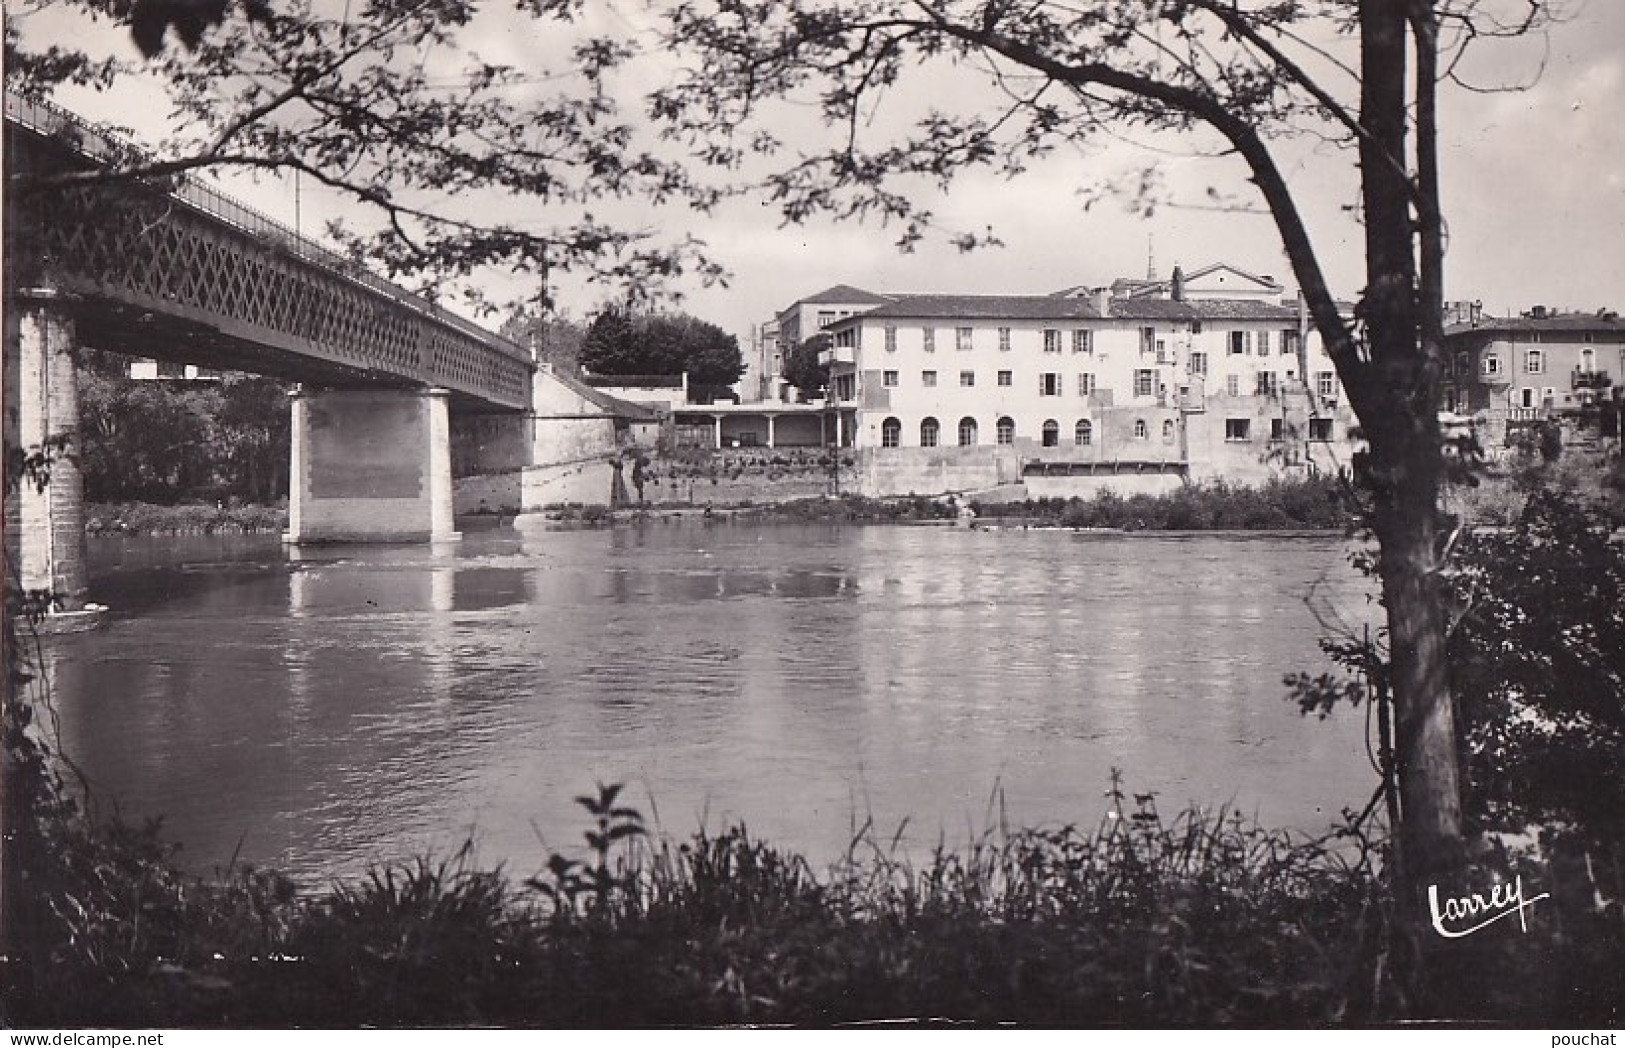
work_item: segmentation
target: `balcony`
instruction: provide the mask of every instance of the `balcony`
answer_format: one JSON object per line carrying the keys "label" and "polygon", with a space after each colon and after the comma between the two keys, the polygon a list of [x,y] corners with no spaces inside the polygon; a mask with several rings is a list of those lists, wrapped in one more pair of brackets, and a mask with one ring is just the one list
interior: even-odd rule
{"label": "balcony", "polygon": [[825,366],[838,363],[850,364],[855,363],[855,347],[849,346],[832,346],[819,352],[818,362]]}
{"label": "balcony", "polygon": [[1535,422],[1544,421],[1548,418],[1550,411],[1549,407],[1514,407],[1508,409],[1506,419],[1510,422]]}
{"label": "balcony", "polygon": [[1575,369],[1572,374],[1571,389],[1581,389],[1604,390],[1612,387],[1612,380],[1609,374],[1605,371]]}

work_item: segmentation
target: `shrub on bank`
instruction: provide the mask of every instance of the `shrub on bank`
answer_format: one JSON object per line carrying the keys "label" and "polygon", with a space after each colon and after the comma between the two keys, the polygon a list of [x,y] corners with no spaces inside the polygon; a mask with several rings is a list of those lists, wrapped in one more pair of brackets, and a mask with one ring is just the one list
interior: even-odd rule
{"label": "shrub on bank", "polygon": [[86,507],[86,532],[93,535],[127,534],[132,535],[188,535],[282,533],[287,528],[287,512],[285,502],[270,506],[238,503],[187,503],[164,505],[140,502],[93,504]]}
{"label": "shrub on bank", "polygon": [[981,518],[1016,518],[1065,527],[1134,530],[1342,530],[1352,525],[1354,517],[1345,498],[1343,482],[1333,477],[1318,476],[1299,480],[1272,479],[1260,487],[1235,486],[1222,482],[1210,485],[1184,486],[1168,494],[1122,496],[1108,490],[1090,498],[1045,498],[1020,502],[972,504]]}
{"label": "shrub on bank", "polygon": [[837,497],[800,499],[757,507],[753,517],[763,517],[795,523],[826,522],[877,523],[902,523],[953,519],[958,511],[944,499],[922,496],[879,498],[848,494]]}

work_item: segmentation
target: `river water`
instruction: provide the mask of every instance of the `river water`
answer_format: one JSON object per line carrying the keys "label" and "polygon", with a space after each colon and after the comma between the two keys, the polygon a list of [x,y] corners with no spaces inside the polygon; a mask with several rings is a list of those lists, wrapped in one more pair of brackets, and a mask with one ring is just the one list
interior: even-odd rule
{"label": "river water", "polygon": [[1108,534],[933,527],[796,526],[657,520],[596,530],[496,529],[469,533],[455,548],[333,548],[293,558],[273,538],[101,540],[93,544],[94,595],[117,610],[106,629],[48,642],[45,661],[63,750],[85,771],[102,811],[161,816],[186,865],[203,872],[238,857],[318,879],[475,840],[481,862],[527,876],[555,849],[576,848],[586,819],[571,799],[599,782],[627,781],[627,799],[674,837],[743,820],[754,833],[829,862],[864,821],[918,857],[998,825],[1094,824],[1114,766],[1134,792],[1156,791],[1163,810],[1228,802],[1272,825],[1318,832],[1372,789],[1362,713],[1304,720],[1284,697],[1284,672],[1325,669],[1316,617],[1366,622],[1372,611],[1340,537]]}

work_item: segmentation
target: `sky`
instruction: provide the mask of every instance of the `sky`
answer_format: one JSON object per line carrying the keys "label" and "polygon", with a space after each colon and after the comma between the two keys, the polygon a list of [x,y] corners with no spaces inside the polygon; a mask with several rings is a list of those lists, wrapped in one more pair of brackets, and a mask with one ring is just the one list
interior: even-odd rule
{"label": "sky", "polygon": [[[700,237],[731,274],[726,287],[677,284],[682,308],[750,341],[752,328],[799,298],[840,283],[882,292],[1040,294],[1079,284],[1100,285],[1117,278],[1223,261],[1294,284],[1272,222],[1252,204],[1240,162],[1201,154],[1201,142],[1112,138],[1046,161],[1011,183],[981,175],[961,179],[931,206],[948,226],[993,229],[1005,246],[966,254],[933,240],[904,255],[893,244],[894,233],[871,225],[820,220],[786,228],[773,208],[760,201],[734,201],[711,215],[653,214],[633,203],[605,206],[606,217]],[[1515,92],[1446,88],[1441,95],[1441,159],[1448,240],[1446,298],[1477,300],[1492,314],[1516,312],[1537,304],[1574,309],[1625,308],[1625,13],[1621,0],[1570,0],[1569,20],[1533,40],[1483,47],[1463,72],[1480,87],[1529,85]],[[1349,155],[1301,140],[1281,145],[1290,183],[1303,207],[1335,294],[1353,299],[1362,283],[1361,231],[1347,212],[1355,192]],[[157,136],[153,102],[126,84],[110,95],[66,94],[61,101],[89,115]],[[1153,161],[1173,202],[1146,215],[1111,197],[1086,207],[1079,188],[1131,178]],[[525,65],[553,64],[553,47],[504,26],[477,24],[469,46],[483,58]],[[590,6],[588,26],[645,35],[659,14],[657,2],[602,0]],[[228,180],[229,191],[276,218],[294,222],[293,194],[288,183]],[[24,20],[29,40],[83,39],[84,27],[48,7]],[[555,282],[561,307],[579,319],[604,302],[603,291],[566,277]],[[300,225],[307,233],[345,206],[306,184],[301,194]],[[669,58],[654,50],[635,61],[635,80],[654,85],[670,75]],[[932,82],[923,89],[945,104],[973,100],[983,85]],[[1208,187],[1238,198],[1241,207],[1212,208]],[[130,48],[123,33],[101,29],[103,47]],[[488,291],[512,294],[498,279]]]}

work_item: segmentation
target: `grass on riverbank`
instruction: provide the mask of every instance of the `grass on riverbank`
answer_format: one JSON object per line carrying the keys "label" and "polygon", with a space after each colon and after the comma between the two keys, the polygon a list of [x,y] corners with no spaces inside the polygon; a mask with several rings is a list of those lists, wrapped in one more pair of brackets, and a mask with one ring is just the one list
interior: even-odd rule
{"label": "grass on riverbank", "polygon": [[135,502],[88,504],[85,511],[87,535],[154,535],[158,536],[281,533],[288,527],[286,505],[184,503],[171,505]]}
{"label": "grass on riverbank", "polygon": [[[8,1019],[25,1026],[628,1026],[763,1023],[815,1024],[905,1018],[1079,1026],[1201,1024],[1313,1026],[1432,1014],[1397,992],[1382,885],[1367,840],[1293,841],[1222,812],[1160,817],[1150,797],[1127,799],[1114,785],[1112,807],[1096,828],[990,834],[965,851],[938,850],[916,867],[875,834],[861,833],[843,862],[820,874],[804,858],[733,829],[680,842],[650,841],[611,787],[583,800],[594,818],[581,859],[556,856],[540,874],[518,884],[501,870],[476,869],[467,849],[449,859],[389,867],[312,896],[272,872],[238,868],[208,884],[178,875],[152,833],[91,832],[75,820],[58,839],[47,902],[48,962],[32,966],[33,992]],[[1552,918],[1472,943],[1471,981],[1449,988],[1444,1015],[1572,1025],[1614,1019],[1623,950],[1615,918],[1610,928]]]}

